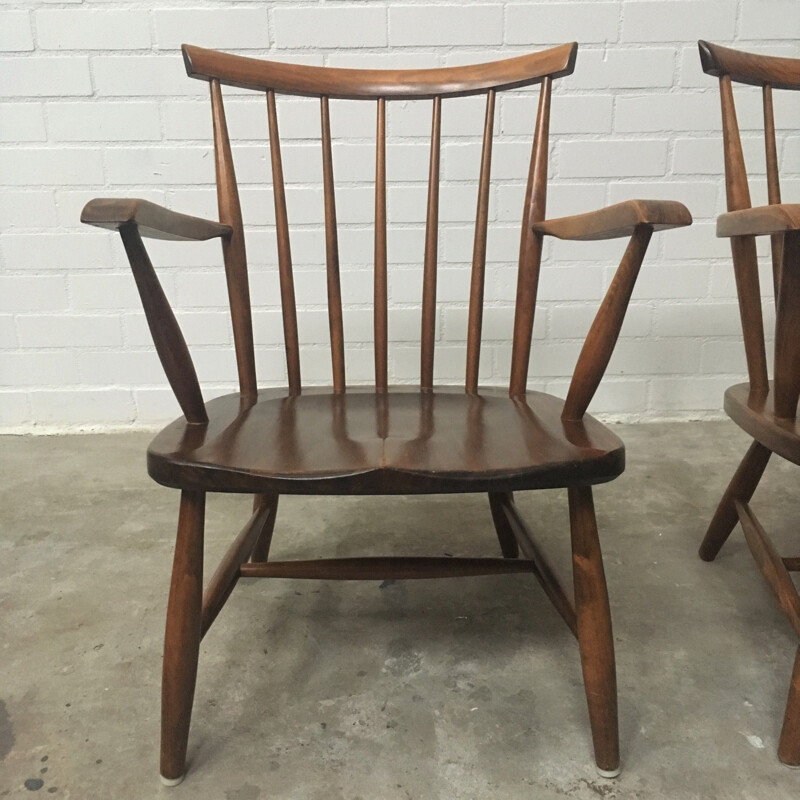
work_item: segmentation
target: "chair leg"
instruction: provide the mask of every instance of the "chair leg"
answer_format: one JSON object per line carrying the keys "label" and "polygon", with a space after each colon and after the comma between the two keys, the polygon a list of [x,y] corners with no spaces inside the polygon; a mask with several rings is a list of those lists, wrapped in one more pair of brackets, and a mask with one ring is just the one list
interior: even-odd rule
{"label": "chair leg", "polygon": [[183,491],[181,495],[180,511],[167,613],[162,680],[161,761],[160,770],[162,781],[169,786],[179,784],[185,773],[186,752],[196,678],[201,631],[204,514],[205,510],[205,492]]}
{"label": "chair leg", "polygon": [[254,496],[254,511],[263,505],[269,505],[273,508],[273,512],[269,517],[263,529],[258,538],[251,554],[250,561],[254,563],[259,563],[267,561],[272,539],[277,511],[279,495],[275,493],[273,494],[259,494]]}
{"label": "chair leg", "polygon": [[513,493],[489,493],[489,499],[491,512],[494,525],[501,549],[504,558],[518,558],[519,554],[519,548],[518,543],[509,525],[505,515],[500,508],[501,500],[507,499],[513,501]]}
{"label": "chair leg", "polygon": [[772,452],[755,440],[751,445],[732,478],[717,508],[699,549],[699,557],[706,561],[713,561],[738,522],[738,517],[734,501],[749,502],[762,476]]}
{"label": "chair leg", "polygon": [[800,767],[800,647],[798,647],[793,670],[778,751],[778,756],[781,762],[792,767]]}
{"label": "chair leg", "polygon": [[600,774],[606,777],[616,777],[620,770],[616,675],[613,638],[609,602],[597,529],[591,487],[568,488],[573,566],[573,574],[579,646],[596,762]]}

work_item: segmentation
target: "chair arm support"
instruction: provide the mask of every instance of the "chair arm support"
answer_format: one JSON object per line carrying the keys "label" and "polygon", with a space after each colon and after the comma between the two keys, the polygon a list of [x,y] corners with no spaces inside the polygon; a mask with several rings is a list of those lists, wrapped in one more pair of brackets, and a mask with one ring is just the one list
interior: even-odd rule
{"label": "chair arm support", "polygon": [[142,199],[130,198],[96,198],[87,203],[81,214],[81,222],[99,227],[110,229],[119,229],[125,226],[135,225],[142,237],[183,241],[200,241],[216,238],[227,238],[233,233],[230,226],[197,217],[179,213]]}
{"label": "chair arm support", "polygon": [[533,232],[569,240],[599,240],[631,236],[639,225],[649,226],[653,230],[660,230],[691,225],[692,216],[683,204],[673,201],[651,200],[629,200],[594,211],[582,214],[537,222],[532,225]]}
{"label": "chair arm support", "polygon": [[134,224],[120,226],[119,230],[130,264],[156,350],[169,383],[188,422],[193,423],[206,423],[208,419],[195,369],[184,337],[146,251],[139,232]]}
{"label": "chair arm support", "polygon": [[758,235],[781,234],[790,231],[800,230],[800,204],[774,204],[728,212],[719,216],[717,220],[716,235],[720,238],[724,238],[749,235]]}
{"label": "chair arm support", "polygon": [[601,381],[615,347],[637,277],[653,231],[651,226],[642,224],[636,228],[588,333],[574,370],[562,413],[562,419],[566,421],[580,420],[584,415]]}

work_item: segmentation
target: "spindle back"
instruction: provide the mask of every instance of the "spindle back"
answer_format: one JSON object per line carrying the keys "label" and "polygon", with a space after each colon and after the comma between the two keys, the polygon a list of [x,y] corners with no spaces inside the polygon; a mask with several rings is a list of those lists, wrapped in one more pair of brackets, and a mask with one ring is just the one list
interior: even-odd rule
{"label": "spindle back", "polygon": [[[718,77],[720,86],[727,207],[729,212],[752,208],[751,197],[736,113],[732,86],[734,82],[760,86],[762,90],[768,205],[781,205],[781,196],[773,102],[773,89],[800,90],[800,60],[752,54],[700,41],[699,46],[702,67],[706,73]],[[785,345],[796,338],[800,325],[800,312],[795,301],[797,292],[798,245],[797,234],[778,234],[770,236],[776,316],[774,375],[776,412],[782,417],[794,417],[800,391],[800,365],[795,363],[794,346],[787,350]],[[731,242],[751,389],[758,393],[766,393],[769,386],[755,236],[734,236]]]}
{"label": "spindle back", "polygon": [[510,394],[525,393],[543,236],[531,230],[531,223],[545,219],[549,117],[552,80],[573,72],[578,44],[570,43],[537,53],[485,64],[424,70],[362,70],[294,65],[238,56],[186,45],[182,49],[188,75],[210,82],[220,220],[235,231],[223,246],[241,394],[248,399],[256,396],[255,361],[243,224],[221,89],[222,84],[265,92],[273,183],[281,299],[289,390],[293,395],[301,392],[300,356],[291,249],[280,144],[277,94],[319,97],[326,247],[327,291],[334,392],[346,391],[342,300],[329,101],[333,99],[370,100],[376,104],[375,227],[374,236],[374,342],[376,391],[388,389],[388,335],[386,172],[386,101],[402,99],[433,100],[423,272],[420,374],[421,391],[433,390],[437,274],[442,100],[485,93],[486,105],[470,285],[465,391],[477,392],[481,342],[491,164],[496,92],[541,83],[522,222],[512,354]]}

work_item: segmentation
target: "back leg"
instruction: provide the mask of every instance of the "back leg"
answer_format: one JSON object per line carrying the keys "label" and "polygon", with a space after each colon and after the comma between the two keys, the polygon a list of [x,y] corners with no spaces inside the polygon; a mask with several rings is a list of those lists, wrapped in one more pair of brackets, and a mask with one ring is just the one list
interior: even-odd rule
{"label": "back leg", "polygon": [[275,493],[272,494],[259,494],[254,496],[254,511],[265,505],[271,506],[273,510],[267,519],[264,527],[257,540],[249,561],[256,563],[263,562],[267,560],[272,539],[277,511],[279,495]]}
{"label": "back leg", "polygon": [[699,550],[700,559],[712,562],[738,522],[738,516],[734,501],[749,502],[762,476],[772,452],[755,440],[751,445],[731,480],[716,510]]}
{"label": "back leg", "polygon": [[779,758],[784,764],[794,767],[800,767],[800,647],[798,647],[788,697],[778,751]]}
{"label": "back leg", "polygon": [[496,532],[500,545],[503,557],[508,558],[517,558],[519,555],[519,549],[518,544],[505,515],[500,508],[500,502],[513,502],[513,493],[489,493],[489,499],[492,516]]}

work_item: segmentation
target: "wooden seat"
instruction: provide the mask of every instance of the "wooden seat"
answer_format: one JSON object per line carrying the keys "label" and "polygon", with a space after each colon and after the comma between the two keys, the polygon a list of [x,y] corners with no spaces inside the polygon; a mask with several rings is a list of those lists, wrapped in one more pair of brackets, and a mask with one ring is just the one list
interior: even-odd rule
{"label": "wooden seat", "polygon": [[[717,235],[731,240],[733,266],[735,271],[749,381],[729,388],[725,394],[725,411],[754,440],[722,497],[699,549],[701,559],[713,561],[738,521],[759,568],[794,629],[800,636],[800,596],[788,573],[800,570],[800,557],[780,558],[749,504],[772,453],[800,465],[800,426],[796,417],[800,387],[800,204],[782,204],[773,108],[773,89],[800,90],[800,60],[750,54],[701,41],[699,45],[703,71],[719,78],[721,96],[728,212],[718,218]],[[768,205],[752,208],[732,89],[733,81],[762,87]],[[769,381],[755,236],[770,235],[776,317],[773,380]],[[778,751],[779,758],[788,765],[800,766],[800,650],[798,646]]]}
{"label": "wooden seat", "polygon": [[218,398],[207,403],[209,422],[201,427],[179,419],[159,434],[148,450],[148,473],[160,483],[177,488],[241,492],[375,494],[521,490],[601,483],[617,477],[624,469],[624,445],[607,427],[587,415],[581,421],[562,422],[563,401],[550,395],[532,392],[512,399],[503,390],[486,388],[478,395],[447,387],[428,393],[397,388],[384,394],[357,388],[343,395],[316,388],[295,396],[280,390],[261,390],[256,404],[241,410],[239,394]]}
{"label": "wooden seat", "polygon": [[[552,80],[572,73],[578,45],[570,43],[549,50],[487,64],[427,70],[356,70],[282,64],[183,46],[187,72],[210,85],[219,211],[219,222],[182,215],[143,200],[97,199],[84,207],[84,222],[120,231],[156,348],[184,416],[157,435],[148,452],[149,473],[158,481],[182,491],[166,629],[162,694],[161,776],[172,784],[184,775],[199,646],[240,577],[343,579],[430,578],[524,572],[534,576],[579,643],[596,764],[605,776],[619,772],[616,679],[611,621],[591,488],[622,473],[625,453],[619,438],[585,413],[608,365],[652,232],[692,223],[687,209],[676,202],[630,200],[593,213],[548,221],[545,216]],[[486,492],[502,558],[353,558],[279,562],[268,558],[280,494],[378,494]],[[418,386],[390,386],[389,373],[386,104],[395,100],[430,102],[431,126],[424,250],[404,255],[407,262],[419,256],[423,266]],[[540,85],[525,199],[521,207],[520,250],[508,387],[479,386],[495,108],[498,91]],[[376,111],[374,269],[374,384],[367,387],[347,383],[343,321],[348,311],[341,285],[330,107],[339,97],[372,102]],[[459,386],[439,386],[435,380],[441,119],[448,98],[483,94],[486,102],[471,264],[464,272],[469,294],[464,380]],[[221,87],[234,86],[265,94],[287,376],[285,389],[258,389],[244,229]],[[309,387],[301,380],[301,347],[279,131],[280,95],[311,96],[319,100],[327,297],[333,381],[329,387]],[[545,236],[588,241],[620,237],[630,239],[580,354],[565,400],[527,389],[541,256]],[[187,346],[142,242],[144,235],[180,241],[220,238],[225,266],[240,392],[205,403]],[[566,486],[570,516],[574,596],[554,572],[516,508],[513,491]],[[203,531],[206,493],[213,491],[253,493],[254,511],[203,590]]]}

